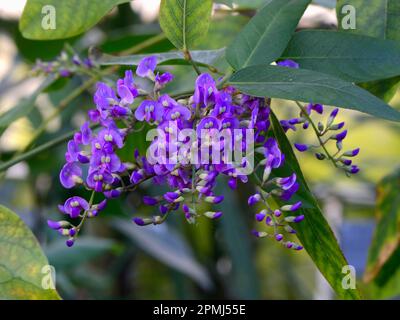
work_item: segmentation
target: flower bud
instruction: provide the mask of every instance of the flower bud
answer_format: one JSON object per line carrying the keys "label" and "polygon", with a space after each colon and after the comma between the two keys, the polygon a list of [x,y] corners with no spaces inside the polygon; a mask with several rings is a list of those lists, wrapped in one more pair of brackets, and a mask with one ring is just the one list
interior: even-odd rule
{"label": "flower bud", "polygon": [[275,237],[276,241],[278,241],[278,242],[282,240],[283,239],[283,235],[281,234],[276,234]]}
{"label": "flower bud", "polygon": [[345,122],[340,122],[340,123],[333,125],[330,127],[330,130],[339,130],[343,128],[345,124]]}
{"label": "flower bud", "polygon": [[47,222],[48,226],[52,229],[57,230],[61,228],[66,228],[70,226],[71,226],[70,222],[66,221],[59,221],[47,220]]}
{"label": "flower bud", "polygon": [[135,217],[134,219],[133,217],[133,221],[136,225],[141,226],[143,226],[148,225],[153,223],[152,219],[147,218],[143,218]]}
{"label": "flower bud", "polygon": [[209,203],[217,204],[221,203],[224,199],[224,196],[207,196],[209,197],[205,197],[204,200]]}
{"label": "flower bud", "polygon": [[296,143],[294,145],[297,150],[301,152],[304,152],[308,150],[309,149],[309,145],[304,144],[300,144]]}
{"label": "flower bud", "polygon": [[256,220],[259,222],[263,221],[266,215],[267,211],[265,209],[255,215]]}
{"label": "flower bud", "polygon": [[283,213],[279,210],[275,210],[274,213],[275,217],[280,217],[282,214]]}
{"label": "flower bud", "polygon": [[315,153],[315,155],[318,160],[322,160],[326,159],[326,156],[324,154],[320,153]]}
{"label": "flower bud", "polygon": [[74,244],[74,240],[75,242],[74,238],[70,238],[66,241],[66,245],[69,247],[72,247]]}
{"label": "flower bud", "polygon": [[292,234],[295,234],[296,232],[291,226],[287,225],[285,225],[284,228],[285,231]]}
{"label": "flower bud", "polygon": [[253,235],[259,238],[262,238],[267,236],[268,234],[265,232],[261,232],[254,230],[252,232]]}
{"label": "flower bud", "polygon": [[354,157],[358,155],[360,150],[360,148],[356,148],[356,149],[344,152],[343,155],[343,156],[348,157]]}
{"label": "flower bud", "polygon": [[[302,203],[300,201],[292,205],[286,205],[281,207],[281,210],[284,211],[295,211],[301,207]],[[286,218],[285,219],[286,221]]]}
{"label": "flower bud", "polygon": [[258,203],[261,199],[260,193],[259,195],[258,193],[253,195],[248,198],[248,205],[251,206],[256,205],[254,204]]}
{"label": "flower bud", "polygon": [[209,211],[204,213],[203,214],[203,215],[211,219],[217,219],[221,217],[222,216],[222,212],[215,212]]}

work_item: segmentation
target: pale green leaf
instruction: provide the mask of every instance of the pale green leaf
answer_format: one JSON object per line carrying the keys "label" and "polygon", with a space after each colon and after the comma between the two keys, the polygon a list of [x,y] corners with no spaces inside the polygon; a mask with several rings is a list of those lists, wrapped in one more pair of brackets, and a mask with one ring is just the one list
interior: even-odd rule
{"label": "pale green leaf", "polygon": [[[0,205],[0,299],[32,299],[36,300],[61,299],[55,289],[43,289],[42,282],[45,276],[49,277],[48,261],[35,237],[22,220],[12,211]],[[50,283],[46,281],[46,286]]]}

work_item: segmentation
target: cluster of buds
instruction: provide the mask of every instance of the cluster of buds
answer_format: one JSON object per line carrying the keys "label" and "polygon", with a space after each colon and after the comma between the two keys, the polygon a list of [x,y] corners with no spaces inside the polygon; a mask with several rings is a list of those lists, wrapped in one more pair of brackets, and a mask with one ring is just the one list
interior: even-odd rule
{"label": "cluster of buds", "polygon": [[89,58],[82,59],[76,54],[70,55],[66,52],[62,51],[60,55],[53,61],[45,62],[39,59],[37,60],[33,69],[33,74],[42,74],[46,75],[51,74],[55,74],[62,78],[67,78],[72,76],[78,73],[83,73],[88,70],[95,68],[93,61]]}

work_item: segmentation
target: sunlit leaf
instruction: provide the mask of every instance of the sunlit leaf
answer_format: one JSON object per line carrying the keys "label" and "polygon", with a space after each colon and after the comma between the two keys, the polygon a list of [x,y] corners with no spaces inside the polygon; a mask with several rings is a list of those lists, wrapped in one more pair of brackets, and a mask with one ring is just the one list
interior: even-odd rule
{"label": "sunlit leaf", "polygon": [[[36,239],[32,233],[22,220],[12,211],[0,205],[0,299],[41,299],[45,300],[52,299],[60,299],[56,290],[50,288],[46,290],[47,286],[51,284],[51,280],[47,281],[45,278],[50,276],[49,271],[49,264]],[[45,288],[42,284],[46,284]]]}
{"label": "sunlit leaf", "polygon": [[[92,27],[114,7],[119,4],[129,2],[129,0],[70,0],[66,1],[48,0],[28,0],[26,4],[20,21],[19,28],[25,38],[36,40],[48,40],[68,38],[83,33]],[[50,23],[54,21],[53,25]]]}
{"label": "sunlit leaf", "polygon": [[162,0],[161,2],[159,19],[160,25],[169,40],[179,49],[187,50],[192,48],[197,45],[200,40],[207,34],[210,20],[212,5],[212,0],[204,0],[200,1],[196,0]]}

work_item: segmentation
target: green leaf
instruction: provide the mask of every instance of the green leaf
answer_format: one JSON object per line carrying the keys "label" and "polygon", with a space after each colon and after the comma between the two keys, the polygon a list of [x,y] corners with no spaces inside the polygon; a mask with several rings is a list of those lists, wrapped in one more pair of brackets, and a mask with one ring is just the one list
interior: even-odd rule
{"label": "green leaf", "polygon": [[[100,65],[132,65],[136,66],[144,57],[149,56],[149,54],[141,54],[126,56],[112,56],[103,54],[97,61]],[[198,63],[203,64],[211,65],[217,60],[223,56],[225,52],[225,47],[217,50],[203,50],[191,51],[191,55],[193,60]],[[157,57],[158,64],[170,65],[177,64],[187,63],[182,52],[178,51],[172,51],[174,52],[156,53],[150,55]]]}
{"label": "green leaf", "polygon": [[232,8],[237,5],[240,9],[256,9],[267,3],[273,1],[271,0],[217,0],[213,2],[227,5],[228,6]]}
{"label": "green leaf", "polygon": [[5,207],[0,205],[0,299],[41,299],[45,300],[52,299],[61,299],[55,289],[44,289],[42,286],[42,281],[45,276],[49,276],[48,271],[43,272],[43,268],[49,265],[46,257],[43,253],[35,237],[22,220],[13,212]]}
{"label": "green leaf", "polygon": [[394,121],[400,121],[400,113],[385,103],[368,92],[352,84],[327,74],[301,69],[295,69],[283,67],[258,65],[246,68],[239,71],[232,76],[228,82],[244,93],[260,97],[267,97],[325,104],[350,109],[356,110],[381,118]]}
{"label": "green leaf", "polygon": [[363,83],[358,84],[360,87],[368,91],[377,97],[388,103],[390,102],[395,95],[399,87],[400,83],[400,76],[395,77],[387,79]]}
{"label": "green leaf", "polygon": [[[366,5],[362,0],[354,0],[348,1],[338,0],[337,7],[337,14],[339,21],[342,21],[344,14],[342,11],[343,6],[349,4],[353,6],[356,10],[356,29],[349,29],[345,31],[348,32],[370,36],[382,39],[388,39],[398,41],[400,41],[400,34],[398,31],[400,27],[400,3],[397,1],[388,0],[380,1],[375,1]],[[400,80],[397,76],[393,78],[380,81],[370,82],[362,84],[361,86],[375,95],[388,102],[392,99],[397,90]],[[399,64],[392,64],[393,68]],[[381,50],[382,55],[384,55],[385,51]],[[342,27],[340,22],[338,27]]]}
{"label": "green leaf", "polygon": [[224,244],[232,263],[232,270],[228,279],[229,287],[234,294],[234,298],[241,299],[260,299],[261,295],[258,275],[254,261],[254,252],[248,235],[250,234],[246,227],[247,222],[241,212],[239,200],[233,191],[228,188],[228,185],[225,180],[223,183],[217,185],[216,193],[225,195],[225,200],[217,207],[223,212],[227,214],[220,219],[221,233]]}
{"label": "green leaf", "polygon": [[339,28],[342,28],[342,24],[340,23],[347,14],[346,12],[342,13],[343,6],[350,5],[354,7],[356,11],[356,28],[347,30],[345,31],[367,35],[378,38],[396,40],[400,40],[400,35],[399,31],[400,27],[400,2],[396,0],[369,1],[366,6],[365,0],[337,0],[337,12],[339,24]]}
{"label": "green leaf", "polygon": [[313,70],[333,75],[348,81],[355,82],[365,82],[388,78],[400,75],[400,42],[378,39],[371,37],[343,32],[316,30],[298,32],[294,35],[282,57],[284,59],[292,59],[299,63],[301,68]]}
{"label": "green leaf", "polygon": [[[399,192],[400,186],[400,170],[397,171],[386,177],[378,184],[377,191],[377,219],[378,221],[373,240],[370,248],[366,271],[365,272],[364,279],[368,282],[376,278],[386,264],[388,264],[397,249],[400,249],[400,196]],[[398,253],[399,258],[391,261],[397,266],[394,269],[400,265],[400,256]],[[386,272],[386,274],[392,274],[392,272]]]}
{"label": "green leaf", "polygon": [[272,0],[257,13],[242,30],[233,42],[227,49],[226,58],[233,68],[237,70],[243,67],[260,64],[268,64],[279,58],[286,47],[290,39],[296,28],[301,17],[311,0],[290,0],[286,1],[278,0]]}
{"label": "green leaf", "polygon": [[19,101],[18,104],[13,107],[1,115],[0,116],[0,134],[12,123],[20,118],[28,115],[32,110],[35,106],[35,102],[40,93],[45,90],[56,80],[56,76],[48,76],[43,82],[35,91],[35,92],[30,95],[29,98],[24,98]]}
{"label": "green leaf", "polygon": [[187,50],[192,48],[206,35],[210,21],[212,6],[212,0],[204,0],[200,1],[196,0],[161,0],[159,21],[162,29],[169,40],[179,49]]}
{"label": "green leaf", "polygon": [[[19,24],[19,28],[25,38],[36,40],[49,40],[69,38],[82,33],[86,31],[92,27],[115,6],[122,3],[129,2],[129,0],[70,0],[66,1],[52,0],[28,0],[26,4]],[[46,29],[42,27],[42,21],[46,26],[52,12],[48,10],[46,6],[53,6],[55,14],[55,29],[48,28]]]}
{"label": "green leaf", "polygon": [[[274,171],[278,176],[288,176],[295,172],[297,176],[297,181],[300,186],[296,194],[302,199],[303,205],[297,212],[304,215],[306,219],[292,227],[296,229],[298,238],[320,271],[335,291],[340,299],[361,299],[358,290],[350,289],[345,290],[342,286],[342,280],[344,275],[342,272],[342,267],[348,264],[328,223],[322,213],[304,178],[299,164],[288,140],[276,116],[272,112],[271,117],[274,135],[277,140],[281,150],[285,155],[285,166]],[[281,200],[277,199],[278,203]]]}

